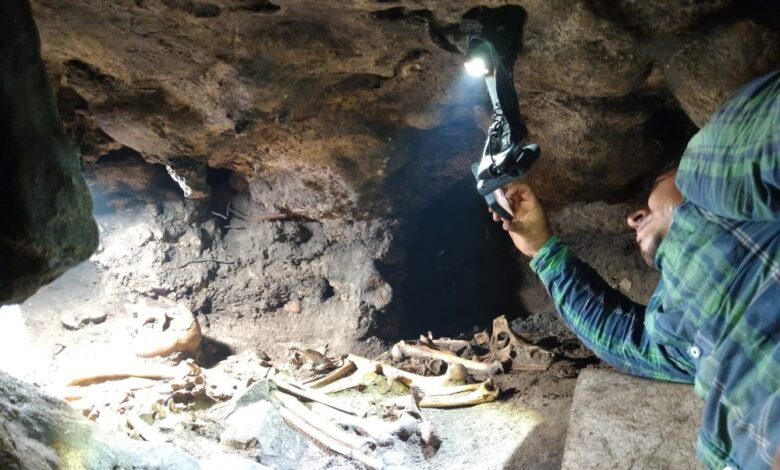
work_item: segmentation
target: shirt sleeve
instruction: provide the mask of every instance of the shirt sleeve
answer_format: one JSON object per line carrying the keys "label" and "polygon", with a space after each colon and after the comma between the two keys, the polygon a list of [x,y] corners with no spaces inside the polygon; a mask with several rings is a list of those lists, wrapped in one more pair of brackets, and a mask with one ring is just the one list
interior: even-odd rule
{"label": "shirt sleeve", "polygon": [[694,366],[682,351],[677,348],[662,345],[650,338],[644,327],[645,307],[632,301],[617,290],[612,288],[589,266],[580,260],[556,237],[551,237],[531,261],[531,267],[538,275],[556,304],[559,314],[570,329],[601,359],[620,370],[630,374],[650,378],[686,383],[693,383]]}
{"label": "shirt sleeve", "polygon": [[780,220],[780,70],[759,78],[744,86],[719,109],[711,119],[690,141],[682,157],[675,182],[685,197],[699,207],[721,216],[735,220],[774,221]]}

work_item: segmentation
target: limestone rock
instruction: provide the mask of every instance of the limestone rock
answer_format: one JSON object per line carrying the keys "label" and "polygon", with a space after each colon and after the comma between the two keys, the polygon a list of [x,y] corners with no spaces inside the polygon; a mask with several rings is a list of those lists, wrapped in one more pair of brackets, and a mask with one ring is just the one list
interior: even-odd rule
{"label": "limestone rock", "polygon": [[302,456],[308,445],[302,436],[288,427],[274,406],[268,401],[262,400],[237,409],[226,418],[224,430],[220,436],[220,441],[235,448],[242,449],[261,449],[263,462],[276,467],[288,467],[290,463],[295,462]]}
{"label": "limestone rock", "polygon": [[41,60],[38,34],[27,2],[22,0],[3,1],[0,7],[0,136],[0,215],[0,257],[3,261],[0,271],[0,303],[21,301],[70,267],[88,257],[97,245],[97,228],[91,215],[92,207],[90,197],[80,171],[79,158],[66,136],[56,110],[54,98]]}
{"label": "limestone rock", "polygon": [[697,126],[702,127],[716,110],[740,87],[752,78],[771,71],[777,66],[780,59],[780,33],[750,21],[740,21],[721,28],[706,32],[703,36],[685,47],[671,57],[665,73],[670,88],[679,101],[682,107]]}
{"label": "limestone rock", "polygon": [[0,371],[0,420],[3,424],[0,428],[0,467],[40,469],[51,468],[156,468],[199,469],[198,463],[169,444],[156,444],[140,441],[134,441],[121,436],[99,431],[95,424],[84,418],[64,402],[45,395],[34,386],[20,381]]}

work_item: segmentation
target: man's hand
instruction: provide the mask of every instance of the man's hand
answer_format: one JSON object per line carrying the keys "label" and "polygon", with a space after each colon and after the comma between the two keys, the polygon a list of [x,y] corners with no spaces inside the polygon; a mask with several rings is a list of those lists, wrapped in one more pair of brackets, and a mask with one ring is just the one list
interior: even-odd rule
{"label": "man's hand", "polygon": [[505,194],[514,214],[514,219],[510,220],[501,219],[497,214],[493,213],[493,220],[503,222],[502,226],[509,234],[516,247],[525,255],[531,257],[535,256],[544,244],[552,235],[544,210],[535,195],[527,185],[521,184],[510,185]]}

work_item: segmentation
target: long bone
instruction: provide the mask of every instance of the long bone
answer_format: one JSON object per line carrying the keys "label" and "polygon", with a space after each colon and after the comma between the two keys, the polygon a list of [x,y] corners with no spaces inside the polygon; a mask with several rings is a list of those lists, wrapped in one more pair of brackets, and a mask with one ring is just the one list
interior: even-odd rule
{"label": "long bone", "polygon": [[364,454],[377,448],[374,440],[348,433],[325,417],[313,411],[292,395],[277,391],[273,395],[283,406],[296,415],[321,432],[349,447]]}
{"label": "long bone", "polygon": [[[469,392],[456,395],[427,395],[421,398],[418,404],[419,408],[450,408],[470,406],[491,402],[497,399],[499,390],[493,383],[492,380],[489,379],[479,384],[478,388]],[[385,401],[386,404],[396,406],[405,404],[405,397],[389,399]]]}
{"label": "long bone", "polygon": [[456,355],[449,350],[435,349],[429,346],[408,344],[404,341],[400,341],[392,347],[392,355],[395,360],[400,361],[406,358],[414,357],[421,358],[438,359],[453,364],[459,364],[463,366],[468,370],[474,372],[491,375],[501,372],[503,369],[501,362],[496,360],[486,363],[463,358]]}
{"label": "long bone", "polygon": [[362,463],[372,470],[380,470],[384,468],[384,464],[381,460],[367,455],[345,444],[314,427],[302,418],[285,407],[280,407],[279,411],[282,417],[292,426],[308,436],[320,445],[334,452],[358,461]]}
{"label": "long bone", "polygon": [[466,369],[462,364],[454,363],[450,363],[445,374],[438,376],[424,376],[405,371],[389,365],[354,355],[350,355],[348,359],[357,365],[359,370],[361,369],[366,370],[373,369],[390,379],[396,380],[409,387],[413,386],[420,389],[425,393],[432,394],[443,393],[449,390],[455,390],[450,393],[456,393],[475,389],[479,385],[475,384],[464,384],[468,376]]}

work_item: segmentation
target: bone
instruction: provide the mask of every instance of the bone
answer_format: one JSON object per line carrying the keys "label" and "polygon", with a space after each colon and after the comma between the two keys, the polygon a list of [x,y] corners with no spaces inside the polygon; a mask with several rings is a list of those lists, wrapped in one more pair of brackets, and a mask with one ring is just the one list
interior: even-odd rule
{"label": "bone", "polygon": [[331,438],[359,452],[364,453],[372,451],[376,448],[376,443],[374,440],[348,433],[328,419],[321,415],[313,411],[296,398],[291,395],[276,391],[273,395],[283,406],[302,419],[310,425]]}
{"label": "bone", "polygon": [[281,407],[279,411],[281,415],[290,425],[303,433],[320,445],[334,452],[362,463],[370,469],[380,470],[384,468],[384,463],[380,460],[355,450],[349,446],[344,444],[319,430],[285,407]]}
{"label": "bone", "polygon": [[333,409],[318,403],[312,403],[312,410],[320,414],[325,416],[339,424],[345,426],[349,426],[357,429],[376,440],[377,444],[385,446],[390,445],[394,442],[394,438],[397,437],[404,440],[417,432],[417,420],[412,416],[406,413],[402,413],[396,420],[391,421],[387,421],[377,418],[359,418]]}
{"label": "bone", "polygon": [[439,359],[452,364],[460,364],[470,371],[478,373],[491,375],[501,372],[503,368],[502,364],[498,361],[494,361],[487,363],[472,360],[459,357],[450,351],[444,351],[440,349],[435,349],[428,346],[407,344],[405,341],[400,341],[393,346],[392,351],[393,358],[398,361],[412,357],[434,359]]}
{"label": "bone", "polygon": [[346,404],[320,391],[309,388],[303,385],[292,383],[276,375],[271,380],[281,390],[297,397],[312,401],[318,402],[343,412],[357,416],[365,417],[365,412],[361,412]]}
{"label": "bone", "polygon": [[424,393],[431,394],[437,394],[438,391],[443,391],[453,386],[460,386],[464,384],[468,376],[466,369],[462,364],[454,363],[449,363],[447,370],[444,375],[427,377],[405,371],[392,366],[355,355],[349,355],[348,359],[356,364],[359,370],[374,370],[379,373],[390,379],[396,380],[409,387],[415,386],[421,389]]}
{"label": "bone", "polygon": [[511,370],[518,370],[531,371],[548,369],[554,357],[553,353],[533,344],[516,334],[511,328],[506,317],[502,315],[493,321],[493,329],[490,341],[490,353],[486,356],[487,360],[500,362],[511,366]]}
{"label": "bone", "polygon": [[[486,381],[479,383],[477,388],[467,393],[431,395],[422,396],[417,403],[418,408],[451,408],[472,406],[485,403],[491,402],[497,399],[500,390],[493,383],[491,379],[486,380]],[[387,405],[409,409],[409,397],[397,397],[388,399],[383,402]]]}
{"label": "bone", "polygon": [[119,364],[115,367],[107,366],[100,367],[78,376],[69,378],[64,381],[66,386],[84,386],[108,381],[119,380],[130,378],[141,378],[154,380],[158,380],[174,378],[186,374],[179,368],[159,365],[145,364],[127,365]]}
{"label": "bone", "polygon": [[488,379],[480,384],[479,388],[466,394],[456,395],[434,395],[424,396],[418,405],[422,408],[450,408],[471,406],[491,402],[498,398],[499,389],[493,385],[492,381]]}
{"label": "bone", "polygon": [[139,417],[131,415],[127,415],[127,424],[132,427],[138,434],[141,437],[147,442],[160,443],[166,442],[165,438],[161,433],[145,422]]}
{"label": "bone", "polygon": [[350,375],[358,369],[354,363],[354,362],[347,360],[343,365],[324,376],[306,383],[307,386],[315,389],[323,387]]}

